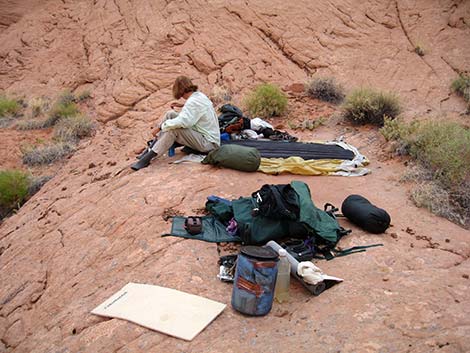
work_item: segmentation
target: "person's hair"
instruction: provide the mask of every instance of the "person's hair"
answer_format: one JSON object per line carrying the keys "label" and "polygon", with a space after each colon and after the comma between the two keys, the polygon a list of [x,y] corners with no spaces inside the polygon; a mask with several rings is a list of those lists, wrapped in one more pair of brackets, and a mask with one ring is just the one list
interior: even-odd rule
{"label": "person's hair", "polygon": [[180,99],[185,93],[197,91],[198,87],[198,86],[193,84],[191,80],[191,79],[186,76],[178,76],[175,81],[173,87],[173,95],[175,99]]}

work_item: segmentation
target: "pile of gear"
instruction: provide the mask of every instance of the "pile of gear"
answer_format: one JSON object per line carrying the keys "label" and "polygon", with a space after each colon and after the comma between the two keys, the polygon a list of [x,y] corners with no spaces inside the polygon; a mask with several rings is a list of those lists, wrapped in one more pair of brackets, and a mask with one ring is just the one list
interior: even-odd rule
{"label": "pile of gear", "polygon": [[[382,246],[382,244],[376,244],[357,246],[345,249],[338,247],[338,241],[352,232],[340,226],[337,217],[344,217],[366,231],[377,234],[382,233],[389,227],[391,219],[386,211],[374,205],[361,195],[349,195],[342,204],[340,215],[338,209],[328,203],[321,209],[316,207],[312,200],[308,185],[300,181],[293,181],[288,184],[264,185],[248,197],[229,200],[213,195],[209,196],[205,206],[209,216],[173,217],[170,235],[180,237],[218,243],[225,242],[241,243],[252,248],[244,249],[247,254],[259,253],[258,247],[270,247],[277,253],[281,248],[286,250],[288,259],[293,269],[292,274],[298,280],[314,295],[318,295],[333,284],[343,280],[325,274],[309,261],[321,259],[331,260],[337,257],[362,252],[371,247]],[[233,254],[219,258],[220,271],[218,277],[225,282],[236,281],[239,255]],[[256,285],[245,278],[242,283],[246,291],[250,292]]]}
{"label": "pile of gear", "polygon": [[218,116],[221,136],[222,140],[258,139],[263,138],[275,141],[295,142],[299,139],[286,132],[274,129],[272,125],[258,117],[251,119],[244,116],[242,111],[236,106],[229,104],[225,104],[219,108],[221,115]]}

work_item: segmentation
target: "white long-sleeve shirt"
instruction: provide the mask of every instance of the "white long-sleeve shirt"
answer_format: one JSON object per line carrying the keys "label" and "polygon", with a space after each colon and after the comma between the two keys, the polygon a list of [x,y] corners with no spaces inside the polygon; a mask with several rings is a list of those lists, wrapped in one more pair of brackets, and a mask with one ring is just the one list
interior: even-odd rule
{"label": "white long-sleeve shirt", "polygon": [[166,120],[161,127],[162,131],[165,131],[182,128],[191,129],[200,133],[210,142],[220,145],[220,134],[218,118],[211,102],[209,98],[201,92],[196,91],[187,99],[181,111],[176,118]]}

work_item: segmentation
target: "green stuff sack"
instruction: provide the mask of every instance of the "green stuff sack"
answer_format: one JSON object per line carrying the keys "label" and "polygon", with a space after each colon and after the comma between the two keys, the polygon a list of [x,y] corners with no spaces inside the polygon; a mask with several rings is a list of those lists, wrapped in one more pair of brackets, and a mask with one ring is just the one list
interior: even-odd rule
{"label": "green stuff sack", "polygon": [[202,162],[204,164],[210,164],[227,168],[249,172],[254,172],[258,170],[261,160],[260,154],[256,148],[242,146],[231,144],[223,145],[219,148],[210,152]]}

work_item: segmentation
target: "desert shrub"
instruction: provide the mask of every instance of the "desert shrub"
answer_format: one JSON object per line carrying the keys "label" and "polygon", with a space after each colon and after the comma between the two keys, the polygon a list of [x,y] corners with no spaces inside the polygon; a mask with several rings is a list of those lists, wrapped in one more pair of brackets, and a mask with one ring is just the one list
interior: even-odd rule
{"label": "desert shrub", "polygon": [[77,115],[79,112],[78,106],[76,104],[76,99],[74,95],[68,91],[66,91],[60,96],[50,110],[48,118],[44,122],[44,129],[55,125],[59,120]]}
{"label": "desert shrub", "polygon": [[31,110],[31,116],[34,118],[40,115],[47,110],[48,110],[49,106],[49,102],[47,99],[41,98],[34,98],[29,101],[29,106]]}
{"label": "desert shrub", "polygon": [[368,88],[362,88],[354,91],[346,97],[346,100],[342,107],[344,118],[355,124],[372,124],[380,126],[383,126],[385,117],[393,119],[401,113],[401,108],[399,100],[394,94],[376,91]]}
{"label": "desert shrub", "polygon": [[288,103],[288,99],[278,86],[271,84],[261,84],[255,88],[252,92],[249,93],[244,102],[245,107],[251,116],[255,117],[257,116],[267,118],[269,117],[282,115],[286,111]]}
{"label": "desert shrub", "polygon": [[[465,226],[470,224],[470,216],[468,212],[468,208],[459,203],[456,195],[438,181],[432,180],[434,181],[428,181],[420,182],[411,189],[411,199],[417,207],[423,207],[435,214],[446,218],[455,223]],[[466,200],[470,200],[470,190],[467,188],[466,190],[462,190]]]}
{"label": "desert shrub", "polygon": [[470,100],[470,77],[465,75],[460,75],[458,79],[454,80],[451,85],[452,90],[462,96],[468,101]]}
{"label": "desert shrub", "polygon": [[74,116],[61,119],[55,126],[54,131],[54,139],[65,142],[76,142],[84,137],[91,136],[94,130],[94,125],[92,121],[87,117],[82,115],[78,115]]}
{"label": "desert shrub", "polygon": [[[393,121],[386,120],[384,127],[380,130],[388,140],[398,141],[396,148],[410,155],[426,171],[416,175],[413,179],[422,183],[412,192],[412,198],[417,205],[426,207],[437,214],[442,215],[453,221],[459,220],[459,223],[470,222],[468,218],[468,211],[470,203],[470,130],[454,122],[425,122],[406,124],[397,120]],[[444,190],[448,198],[445,205],[438,205],[444,196],[443,191],[435,190]],[[438,197],[438,193],[442,193],[442,198]]]}
{"label": "desert shrub", "polygon": [[90,98],[91,96],[91,92],[89,90],[85,90],[76,95],[76,101],[81,102],[86,100]]}
{"label": "desert shrub", "polygon": [[30,166],[48,164],[52,163],[65,157],[71,154],[75,150],[75,146],[73,144],[64,142],[60,142],[58,143],[52,144],[34,147],[28,150],[24,151],[23,158],[23,163]]}
{"label": "desert shrub", "polygon": [[41,129],[45,128],[45,120],[33,119],[29,119],[25,120],[17,121],[15,125],[17,130],[30,130]]}
{"label": "desert shrub", "polygon": [[73,116],[78,114],[79,110],[77,106],[74,102],[63,103],[58,101],[52,108],[46,121],[45,127],[49,127],[55,125],[61,118],[65,118]]}
{"label": "desert shrub", "polygon": [[470,113],[470,77],[465,75],[460,75],[458,79],[454,80],[451,85],[451,89],[459,95],[463,97],[467,103],[467,112]]}
{"label": "desert shrub", "polygon": [[32,178],[30,184],[28,188],[28,196],[30,197],[37,193],[48,181],[52,179],[52,176],[42,176],[38,177]]}
{"label": "desert shrub", "polygon": [[315,78],[307,83],[305,87],[306,93],[311,97],[335,104],[341,103],[344,99],[345,96],[343,87],[336,82],[334,78]]}
{"label": "desert shrub", "polygon": [[62,93],[57,99],[57,103],[60,104],[64,105],[68,105],[72,103],[76,103],[77,99],[74,95],[73,93],[72,93],[68,90],[67,90],[63,92]]}
{"label": "desert shrub", "polygon": [[11,126],[16,120],[16,118],[8,117],[3,117],[5,118],[0,118],[0,128],[7,128]]}
{"label": "desert shrub", "polygon": [[28,190],[30,183],[29,175],[19,170],[2,170],[0,173],[0,218],[5,216],[13,210],[20,207],[21,205],[26,199],[28,195]]}
{"label": "desert shrub", "polygon": [[464,128],[459,124],[452,122],[427,122],[419,125],[414,136],[408,139],[410,144],[410,154],[419,161],[436,172],[436,176],[440,178],[445,183],[453,185],[463,182],[465,177],[470,177],[470,130]]}
{"label": "desert shrub", "polygon": [[16,116],[19,112],[21,108],[21,106],[17,100],[10,99],[6,98],[8,97],[0,96],[0,118],[2,118],[12,116]]}
{"label": "desert shrub", "polygon": [[79,113],[78,108],[75,103],[68,103],[64,104],[60,103],[56,103],[53,107],[49,115],[46,119],[30,119],[17,122],[16,127],[19,130],[24,130],[43,129],[48,128],[54,126],[59,122],[64,119],[72,118],[76,117]]}

